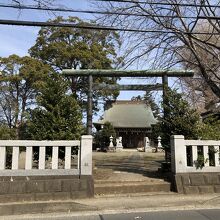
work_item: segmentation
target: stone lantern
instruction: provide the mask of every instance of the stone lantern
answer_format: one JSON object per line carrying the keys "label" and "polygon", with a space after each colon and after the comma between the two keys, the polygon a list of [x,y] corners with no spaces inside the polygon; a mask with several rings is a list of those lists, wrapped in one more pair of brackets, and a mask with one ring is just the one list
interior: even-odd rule
{"label": "stone lantern", "polygon": [[162,149],[161,141],[161,137],[159,135],[158,137],[158,149]]}
{"label": "stone lantern", "polygon": [[110,151],[114,151],[113,138],[112,134],[109,139],[110,139],[109,149]]}

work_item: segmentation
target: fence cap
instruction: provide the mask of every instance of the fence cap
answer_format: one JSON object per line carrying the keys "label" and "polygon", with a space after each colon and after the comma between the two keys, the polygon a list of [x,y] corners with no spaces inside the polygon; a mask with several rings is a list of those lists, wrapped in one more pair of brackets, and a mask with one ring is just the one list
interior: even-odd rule
{"label": "fence cap", "polygon": [[184,139],[184,136],[182,135],[172,135],[171,138],[176,139]]}
{"label": "fence cap", "polygon": [[93,139],[93,136],[91,135],[83,135],[82,134],[81,139]]}

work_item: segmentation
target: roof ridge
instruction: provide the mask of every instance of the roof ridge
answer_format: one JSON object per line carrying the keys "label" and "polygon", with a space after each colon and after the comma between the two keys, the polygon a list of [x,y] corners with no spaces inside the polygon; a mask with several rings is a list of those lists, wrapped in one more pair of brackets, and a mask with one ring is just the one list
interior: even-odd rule
{"label": "roof ridge", "polygon": [[136,101],[138,100],[118,100],[113,103],[114,105],[121,104],[146,104],[146,102],[141,100]]}

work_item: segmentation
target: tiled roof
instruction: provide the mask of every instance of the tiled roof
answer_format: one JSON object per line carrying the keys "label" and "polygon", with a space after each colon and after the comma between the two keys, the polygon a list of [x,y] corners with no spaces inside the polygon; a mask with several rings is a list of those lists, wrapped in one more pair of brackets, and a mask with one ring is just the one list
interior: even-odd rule
{"label": "tiled roof", "polygon": [[105,111],[103,119],[93,124],[104,124],[105,122],[109,122],[116,128],[150,128],[152,124],[156,124],[157,120],[154,117],[151,108],[147,105],[142,102],[124,101],[120,101],[113,103],[112,107]]}

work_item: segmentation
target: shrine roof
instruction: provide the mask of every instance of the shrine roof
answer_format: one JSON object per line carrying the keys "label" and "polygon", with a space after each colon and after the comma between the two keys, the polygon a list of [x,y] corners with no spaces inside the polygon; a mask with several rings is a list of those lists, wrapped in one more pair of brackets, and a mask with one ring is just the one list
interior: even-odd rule
{"label": "shrine roof", "polygon": [[150,128],[152,124],[156,124],[157,122],[150,107],[144,103],[139,101],[118,101],[114,103],[113,103],[111,107],[107,110],[104,113],[103,119],[98,121],[93,124],[95,125],[101,125],[105,123],[106,122],[110,122],[114,127],[115,128]]}

